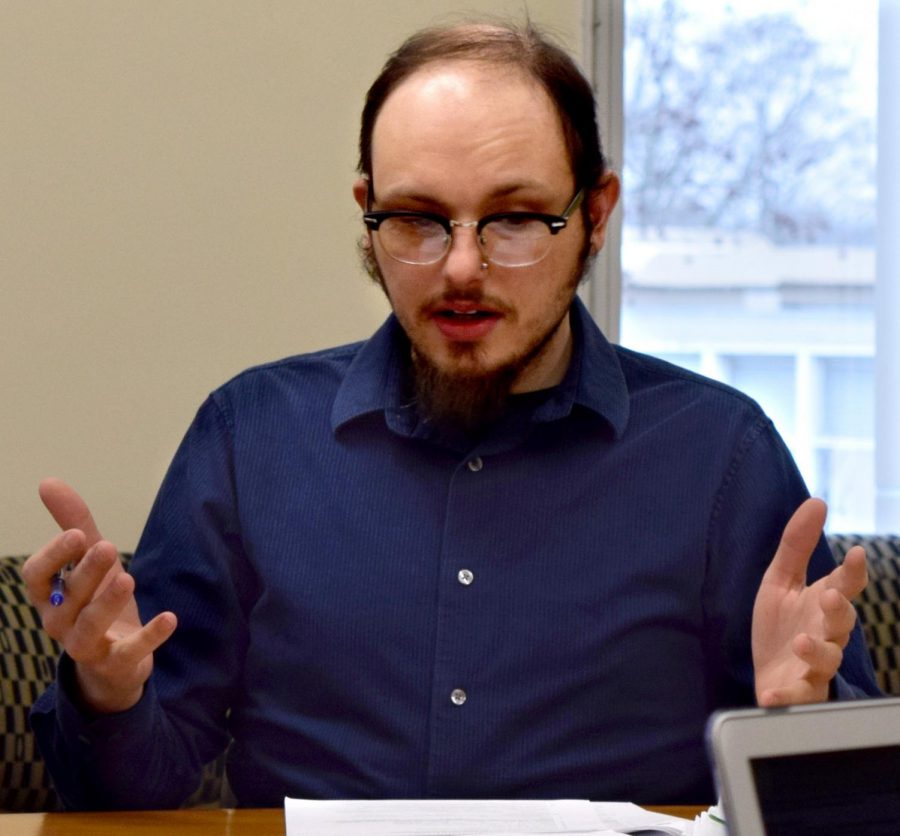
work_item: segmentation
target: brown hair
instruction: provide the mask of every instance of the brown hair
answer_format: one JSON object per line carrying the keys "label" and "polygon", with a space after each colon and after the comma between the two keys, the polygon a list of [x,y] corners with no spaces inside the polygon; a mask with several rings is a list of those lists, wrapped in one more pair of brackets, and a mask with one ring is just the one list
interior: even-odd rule
{"label": "brown hair", "polygon": [[568,153],[577,186],[591,189],[606,169],[596,118],[595,102],[591,86],[567,52],[529,22],[520,27],[511,24],[469,23],[424,29],[411,36],[389,58],[368,92],[362,114],[359,142],[359,172],[372,179],[371,143],[374,125],[381,108],[392,91],[409,76],[429,63],[453,60],[473,60],[519,68],[540,84],[550,97],[559,116]]}

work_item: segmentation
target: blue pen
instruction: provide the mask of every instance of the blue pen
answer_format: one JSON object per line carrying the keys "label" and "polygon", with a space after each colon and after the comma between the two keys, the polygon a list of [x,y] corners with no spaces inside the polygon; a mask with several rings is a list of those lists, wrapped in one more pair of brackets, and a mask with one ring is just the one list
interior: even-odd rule
{"label": "blue pen", "polygon": [[56,607],[60,606],[64,601],[64,591],[65,583],[63,570],[58,570],[54,575],[51,581],[51,590],[49,599],[51,606]]}

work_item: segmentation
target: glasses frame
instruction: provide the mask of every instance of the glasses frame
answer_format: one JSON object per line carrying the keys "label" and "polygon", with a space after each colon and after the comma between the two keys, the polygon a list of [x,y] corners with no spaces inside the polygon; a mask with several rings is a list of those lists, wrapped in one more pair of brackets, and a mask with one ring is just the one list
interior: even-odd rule
{"label": "glasses frame", "polygon": [[[373,232],[377,232],[384,221],[398,217],[410,217],[433,221],[442,227],[446,235],[443,252],[436,258],[426,262],[411,262],[400,259],[388,252],[388,256],[401,263],[425,266],[438,263],[448,254],[451,245],[453,228],[474,228],[479,246],[485,259],[493,263],[492,259],[484,252],[483,230],[491,222],[504,219],[527,220],[536,220],[545,223],[551,235],[555,236],[566,227],[569,219],[579,206],[584,198],[584,187],[578,189],[567,206],[560,215],[526,211],[514,211],[493,213],[472,221],[459,221],[434,212],[410,210],[378,210],[365,212],[362,217],[368,229]],[[508,267],[526,267],[538,263],[546,254],[536,261],[518,265],[497,265]]]}

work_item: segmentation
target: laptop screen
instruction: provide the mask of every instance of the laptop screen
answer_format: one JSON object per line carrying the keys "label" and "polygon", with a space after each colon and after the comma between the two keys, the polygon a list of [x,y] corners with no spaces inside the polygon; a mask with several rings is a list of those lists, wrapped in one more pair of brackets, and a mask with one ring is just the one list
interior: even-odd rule
{"label": "laptop screen", "polygon": [[751,768],[761,814],[767,836],[831,836],[898,836],[900,828],[900,745],[750,758]]}

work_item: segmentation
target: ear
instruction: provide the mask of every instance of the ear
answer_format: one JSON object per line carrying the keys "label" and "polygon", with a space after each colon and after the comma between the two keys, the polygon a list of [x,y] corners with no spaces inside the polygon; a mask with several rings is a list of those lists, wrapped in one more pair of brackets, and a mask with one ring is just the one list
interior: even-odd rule
{"label": "ear", "polygon": [[364,212],[368,209],[369,180],[365,177],[360,177],[353,183],[353,195],[356,202]]}
{"label": "ear", "polygon": [[597,253],[604,245],[607,225],[612,212],[617,204],[620,192],[620,180],[613,171],[606,171],[588,195],[588,209],[592,227],[590,236],[591,254]]}

